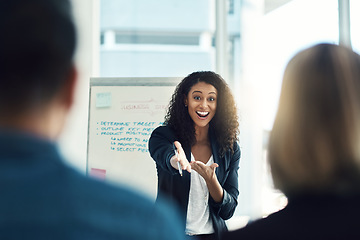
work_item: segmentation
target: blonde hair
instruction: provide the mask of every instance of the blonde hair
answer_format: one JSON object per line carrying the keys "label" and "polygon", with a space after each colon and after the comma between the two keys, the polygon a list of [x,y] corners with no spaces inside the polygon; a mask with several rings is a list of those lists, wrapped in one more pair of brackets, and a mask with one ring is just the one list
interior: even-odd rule
{"label": "blonde hair", "polygon": [[325,191],[342,192],[359,187],[360,171],[360,56],[348,48],[330,44],[320,44],[299,52],[289,63],[284,74],[278,110],[269,141],[269,160],[275,187],[281,190],[286,194],[307,191]]}

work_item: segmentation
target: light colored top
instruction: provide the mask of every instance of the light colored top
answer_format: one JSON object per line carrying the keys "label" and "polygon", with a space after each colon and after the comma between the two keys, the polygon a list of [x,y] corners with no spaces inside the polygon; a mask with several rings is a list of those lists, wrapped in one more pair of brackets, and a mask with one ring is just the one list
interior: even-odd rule
{"label": "light colored top", "polygon": [[[209,207],[208,203],[209,197],[209,192],[205,181],[203,177],[195,171],[191,170],[190,190],[189,195],[186,224],[186,228],[185,232],[189,235],[208,234],[214,233],[213,223],[209,213]],[[209,166],[214,162],[212,154],[206,165]],[[191,161],[195,160],[193,154],[191,154]]]}

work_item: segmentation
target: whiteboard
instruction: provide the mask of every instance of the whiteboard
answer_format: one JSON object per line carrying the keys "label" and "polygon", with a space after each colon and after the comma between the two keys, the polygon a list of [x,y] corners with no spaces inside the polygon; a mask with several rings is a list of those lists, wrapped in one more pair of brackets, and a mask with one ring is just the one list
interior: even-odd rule
{"label": "whiteboard", "polygon": [[87,175],[117,184],[124,184],[150,195],[155,199],[157,191],[157,176],[155,163],[148,152],[148,140],[152,132],[155,128],[163,123],[165,114],[176,85],[180,82],[181,78],[90,78],[90,84],[88,137],[87,152]]}

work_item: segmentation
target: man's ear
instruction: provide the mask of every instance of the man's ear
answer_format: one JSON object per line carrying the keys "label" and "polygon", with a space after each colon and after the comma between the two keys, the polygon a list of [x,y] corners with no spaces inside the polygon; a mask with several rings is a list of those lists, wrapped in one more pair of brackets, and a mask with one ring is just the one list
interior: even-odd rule
{"label": "man's ear", "polygon": [[66,107],[67,108],[71,108],[74,102],[76,86],[77,84],[78,73],[76,68],[73,64],[70,70],[65,83],[63,87],[62,95],[64,103]]}

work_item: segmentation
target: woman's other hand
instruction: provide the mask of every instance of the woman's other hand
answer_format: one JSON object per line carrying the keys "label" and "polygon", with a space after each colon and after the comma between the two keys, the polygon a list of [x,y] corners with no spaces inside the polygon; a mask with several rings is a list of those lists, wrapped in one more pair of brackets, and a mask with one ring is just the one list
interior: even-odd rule
{"label": "woman's other hand", "polygon": [[215,170],[219,165],[216,163],[214,163],[209,166],[200,161],[192,161],[190,164],[192,169],[199,173],[205,180],[206,182],[210,181],[215,178],[216,178]]}
{"label": "woman's other hand", "polygon": [[224,194],[224,193],[223,189],[218,180],[215,171],[216,169],[219,165],[216,163],[214,163],[209,166],[200,161],[193,161],[190,163],[192,169],[200,174],[204,179],[207,185],[209,192],[211,196],[215,202],[222,202]]}

